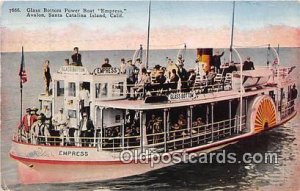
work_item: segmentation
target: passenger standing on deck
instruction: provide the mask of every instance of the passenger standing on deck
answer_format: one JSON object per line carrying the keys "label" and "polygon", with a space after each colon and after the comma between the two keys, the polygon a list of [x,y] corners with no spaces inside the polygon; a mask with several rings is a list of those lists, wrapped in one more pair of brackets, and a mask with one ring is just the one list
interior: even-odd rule
{"label": "passenger standing on deck", "polygon": [[196,79],[196,74],[194,69],[190,69],[189,72],[188,85],[189,87],[193,87]]}
{"label": "passenger standing on deck", "polygon": [[102,68],[110,68],[111,66],[109,63],[109,59],[107,58],[104,59],[104,64],[102,64]]}
{"label": "passenger standing on deck", "polygon": [[212,64],[215,68],[215,72],[218,73],[222,72],[220,70],[221,62],[221,58],[224,54],[224,51],[220,54],[219,50],[217,50],[215,55],[213,55],[212,60]]}
{"label": "passenger standing on deck", "polygon": [[40,116],[38,116],[37,121],[33,124],[31,129],[32,141],[33,144],[48,144],[48,137],[50,136],[49,129],[48,131],[49,126],[45,123],[45,117],[43,113],[42,112]]}
{"label": "passenger standing on deck", "polygon": [[254,70],[255,68],[254,67],[254,63],[250,60],[250,56],[249,58],[248,56],[246,61],[244,61],[243,66],[243,68],[241,69],[246,70]]}
{"label": "passenger standing on deck", "polygon": [[83,119],[81,120],[79,124],[80,136],[84,140],[81,140],[82,146],[89,146],[90,142],[91,142],[91,138],[94,137],[94,126],[92,120],[88,119],[87,114],[85,113],[83,113]]}
{"label": "passenger standing on deck", "polygon": [[294,84],[291,90],[291,100],[292,98],[291,103],[292,107],[292,111],[294,111],[294,100],[297,99],[298,95],[298,92],[296,88],[296,85]]}
{"label": "passenger standing on deck", "polygon": [[136,92],[138,93],[143,91],[146,85],[150,84],[151,82],[150,76],[147,75],[147,71],[146,68],[143,68],[140,75],[138,76],[140,76],[138,81],[135,87],[136,88]]}
{"label": "passenger standing on deck", "polygon": [[71,56],[72,60],[72,65],[78,66],[82,66],[81,55],[79,52],[79,48],[78,47],[74,47],[74,54]]}
{"label": "passenger standing on deck", "polygon": [[52,118],[51,112],[48,106],[49,105],[44,105],[43,110],[41,112],[44,114],[45,118],[45,123],[50,126],[51,126],[51,122]]}
{"label": "passenger standing on deck", "polygon": [[177,59],[177,66],[182,65],[183,65],[185,60],[184,60],[182,55],[180,54]]}
{"label": "passenger standing on deck", "polygon": [[42,125],[41,121],[41,117],[40,115],[37,119],[37,121],[33,123],[33,124],[30,131],[31,137],[31,143],[34,144],[38,144],[38,138],[40,135],[40,128],[43,128],[41,127]]}
{"label": "passenger standing on deck", "polygon": [[178,76],[180,77],[181,83],[181,87],[182,91],[187,91],[187,82],[189,75],[188,77],[188,72],[186,70],[183,66],[184,66],[183,62],[181,62],[180,64],[179,62],[178,69]]}
{"label": "passenger standing on deck", "polygon": [[127,97],[128,99],[130,97],[130,93],[131,89],[135,83],[136,81],[136,73],[135,75],[136,66],[132,64],[132,59],[128,59],[127,61],[127,65],[125,69],[125,73],[127,77]]}
{"label": "passenger standing on deck", "polygon": [[120,68],[120,72],[121,74],[125,74],[126,64],[125,60],[123,57],[121,60]]}
{"label": "passenger standing on deck", "polygon": [[146,68],[144,62],[143,64],[140,58],[137,58],[135,62],[135,64],[138,68],[139,69],[139,73],[141,73],[142,69],[145,68]]}
{"label": "passenger standing on deck", "polygon": [[173,82],[178,83],[179,79],[179,76],[177,74],[175,69],[174,68],[171,72],[170,78],[170,82]]}
{"label": "passenger standing on deck", "polygon": [[68,118],[65,116],[63,108],[62,107],[59,111],[59,113],[54,116],[53,120],[53,124],[55,128],[56,131],[59,131],[59,133],[61,140],[62,141],[60,145],[64,145],[65,140],[65,138],[68,143],[69,139],[69,135],[67,126],[68,124]]}
{"label": "passenger standing on deck", "polygon": [[171,72],[170,78],[169,83],[170,81],[170,87],[172,90],[176,90],[178,89],[178,85],[179,77],[177,74],[176,70],[174,68]]}
{"label": "passenger standing on deck", "polygon": [[50,67],[49,66],[50,62],[49,60],[45,60],[43,68],[43,76],[45,84],[45,92],[48,97],[49,95],[49,89],[50,83],[52,80],[50,71]]}
{"label": "passenger standing on deck", "polygon": [[32,109],[28,108],[26,109],[26,113],[22,118],[21,124],[19,125],[18,130],[20,138],[22,138],[22,136],[24,136],[26,141],[27,142],[28,142],[30,138],[29,134],[31,127],[32,123],[31,122],[31,113],[30,115],[31,110]]}
{"label": "passenger standing on deck", "polygon": [[84,88],[83,84],[80,85],[79,97],[81,109],[80,112],[81,110],[81,115],[83,115],[83,113],[87,113],[89,117],[90,113],[90,94],[88,90]]}
{"label": "passenger standing on deck", "polygon": [[31,118],[32,122],[38,121],[37,120],[38,114],[37,113],[38,109],[36,107],[32,107],[31,110]]}

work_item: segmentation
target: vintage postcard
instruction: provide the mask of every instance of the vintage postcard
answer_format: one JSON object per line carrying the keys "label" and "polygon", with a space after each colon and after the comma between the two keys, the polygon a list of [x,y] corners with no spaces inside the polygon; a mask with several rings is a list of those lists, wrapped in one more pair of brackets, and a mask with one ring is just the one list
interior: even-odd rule
{"label": "vintage postcard", "polygon": [[164,190],[300,190],[298,178],[300,170],[299,160],[300,156],[299,103],[298,97],[300,61],[300,1],[154,1],[1,1],[1,189],[9,190]]}

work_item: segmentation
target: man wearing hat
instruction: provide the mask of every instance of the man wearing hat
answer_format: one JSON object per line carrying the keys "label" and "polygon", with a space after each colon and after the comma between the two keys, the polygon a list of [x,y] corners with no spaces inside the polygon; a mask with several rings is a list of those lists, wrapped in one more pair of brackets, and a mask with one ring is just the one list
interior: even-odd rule
{"label": "man wearing hat", "polygon": [[104,59],[104,64],[102,64],[102,68],[110,68],[111,66],[109,63],[109,59],[107,58]]}
{"label": "man wearing hat", "polygon": [[95,137],[94,136],[94,126],[92,120],[88,119],[87,114],[88,113],[83,113],[83,119],[80,121],[79,125],[80,137],[83,139],[81,140],[82,146],[89,146],[90,142],[91,142],[91,138]]}
{"label": "man wearing hat", "polygon": [[294,84],[290,91],[291,91],[291,99],[292,111],[294,111],[294,100],[297,99],[298,95],[298,92],[295,84]]}
{"label": "man wearing hat", "polygon": [[135,70],[136,72],[137,68],[132,62],[132,59],[128,59],[127,61],[127,65],[125,69],[125,73],[127,77],[127,98],[131,97],[130,96],[131,86],[132,88],[136,81],[136,75]]}
{"label": "man wearing hat", "polygon": [[72,60],[72,65],[78,66],[82,66],[81,58],[81,54],[79,52],[79,48],[78,47],[74,47],[73,51],[74,49],[74,54],[71,56]]}
{"label": "man wearing hat", "polygon": [[30,122],[31,120],[31,125],[35,122],[37,121],[38,116],[37,111],[39,110],[35,107],[32,107],[31,110],[31,117]]}
{"label": "man wearing hat", "polygon": [[184,61],[183,56],[180,54],[177,59],[177,65],[181,65],[182,64],[183,66]]}
{"label": "man wearing hat", "polygon": [[30,129],[32,124],[31,121],[31,116],[30,111],[31,113],[31,108],[27,108],[26,111],[26,113],[22,118],[21,124],[18,126],[19,138],[23,138],[21,137],[24,136],[26,141],[27,142],[28,142],[30,137],[29,136]]}
{"label": "man wearing hat", "polygon": [[178,67],[178,76],[180,77],[181,83],[181,90],[184,91],[188,91],[187,82],[189,75],[188,77],[188,72],[186,70],[183,66],[184,66],[183,62],[179,62]]}
{"label": "man wearing hat", "polygon": [[45,120],[45,116],[42,112],[41,115],[37,117],[37,121],[33,124],[31,129],[32,143],[35,144],[48,144],[48,137],[50,136],[49,129],[48,131],[49,126],[46,125]]}
{"label": "man wearing hat", "polygon": [[224,50],[220,55],[220,51],[218,49],[215,54],[215,55],[212,56],[212,66],[214,66],[215,72],[220,73],[221,59],[221,58],[224,54]]}
{"label": "man wearing hat", "polygon": [[50,62],[49,60],[45,60],[43,67],[43,77],[45,84],[45,92],[48,97],[49,95],[49,89],[50,83],[52,80],[50,69]]}
{"label": "man wearing hat", "polygon": [[244,61],[243,66],[243,68],[241,69],[246,70],[254,70],[255,68],[254,67],[254,63],[250,60],[250,56],[249,58],[248,56],[246,61]]}
{"label": "man wearing hat", "polygon": [[61,140],[62,140],[61,145],[65,145],[64,144],[66,138],[66,142],[69,142],[69,138],[68,127],[67,128],[68,123],[68,119],[65,115],[64,113],[64,109],[62,108],[60,108],[59,113],[54,116],[53,120],[53,124],[54,126],[56,131],[59,131],[59,133]]}
{"label": "man wearing hat", "polygon": [[120,71],[121,74],[125,74],[126,64],[125,59],[123,58],[121,58]]}
{"label": "man wearing hat", "polygon": [[50,126],[52,121],[51,120],[52,117],[51,112],[49,108],[49,105],[45,105],[44,104],[43,109],[41,112],[44,114],[45,118],[45,123]]}
{"label": "man wearing hat", "polygon": [[146,68],[144,62],[143,64],[140,58],[138,58],[135,60],[135,64],[138,68],[139,69],[139,73],[141,73],[142,69],[145,68]]}

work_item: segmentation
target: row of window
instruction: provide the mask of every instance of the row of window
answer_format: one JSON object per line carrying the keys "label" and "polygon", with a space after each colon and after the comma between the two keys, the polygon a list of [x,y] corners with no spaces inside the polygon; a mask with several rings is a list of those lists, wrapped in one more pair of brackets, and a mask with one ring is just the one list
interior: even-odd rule
{"label": "row of window", "polygon": [[[95,98],[104,98],[109,96],[112,97],[119,97],[124,95],[124,82],[120,82],[116,83],[112,83],[114,84],[108,83],[95,83]],[[57,81],[56,87],[57,87],[56,95],[57,97],[62,96],[64,96],[65,92],[64,81]],[[76,83],[74,82],[69,82],[68,85],[68,96],[71,97],[76,97]],[[81,88],[87,90],[90,92],[90,83],[88,82],[81,82],[80,85]]]}

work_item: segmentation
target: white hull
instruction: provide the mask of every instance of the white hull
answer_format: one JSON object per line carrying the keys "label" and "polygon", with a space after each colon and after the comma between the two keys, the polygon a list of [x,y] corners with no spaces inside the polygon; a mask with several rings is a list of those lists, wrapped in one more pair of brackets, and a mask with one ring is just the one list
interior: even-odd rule
{"label": "white hull", "polygon": [[[72,147],[50,146],[33,145],[24,143],[13,142],[10,154],[11,157],[18,161],[20,182],[24,184],[51,183],[85,182],[90,181],[97,181],[113,179],[130,176],[141,174],[154,170],[174,165],[174,163],[165,164],[161,163],[156,164],[152,167],[149,163],[124,163],[119,160],[119,154],[110,152],[99,151],[95,148],[87,147]],[[208,144],[177,151],[175,152],[200,153],[208,153],[239,141],[253,136],[259,133],[255,132],[252,132]],[[88,152],[87,156],[67,156],[61,155],[63,150],[65,153],[72,152]],[[273,127],[265,130],[269,130],[289,120],[295,116],[298,112],[293,112],[290,116],[281,121]]]}
{"label": "white hull", "polygon": [[[142,174],[151,171],[163,168],[169,166],[174,165],[174,163],[167,163],[169,164],[159,163],[155,164],[152,166],[148,163],[129,163],[127,164],[120,161],[93,161],[95,162],[87,161],[82,161],[78,163],[67,161],[55,161],[55,159],[47,162],[40,160],[23,159],[16,157],[11,154],[11,157],[18,160],[18,165],[20,182],[24,184],[51,183],[62,183],[81,182],[100,181],[125,177]],[[207,149],[199,151],[197,152],[206,153],[211,152],[227,146],[227,145],[237,143],[232,141],[231,143],[223,144]]]}

